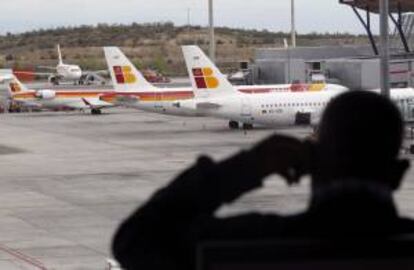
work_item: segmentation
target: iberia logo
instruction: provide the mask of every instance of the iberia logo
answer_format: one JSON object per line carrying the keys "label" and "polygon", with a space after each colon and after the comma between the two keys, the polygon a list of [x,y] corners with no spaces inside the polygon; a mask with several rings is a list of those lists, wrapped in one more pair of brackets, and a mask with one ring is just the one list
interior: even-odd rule
{"label": "iberia logo", "polygon": [[131,84],[136,82],[137,80],[136,76],[132,73],[132,68],[129,66],[114,66],[113,69],[115,74],[116,80],[118,84]]}
{"label": "iberia logo", "polygon": [[20,85],[14,82],[11,82],[10,85],[10,89],[12,93],[22,92],[20,91],[22,91]]}
{"label": "iberia logo", "polygon": [[313,92],[322,91],[326,86],[326,84],[324,83],[314,83],[309,86],[309,91],[315,91]]}
{"label": "iberia logo", "polygon": [[215,76],[213,74],[213,70],[210,68],[194,68],[192,71],[195,79],[196,85],[198,89],[214,89],[218,87],[219,86],[219,82]]}

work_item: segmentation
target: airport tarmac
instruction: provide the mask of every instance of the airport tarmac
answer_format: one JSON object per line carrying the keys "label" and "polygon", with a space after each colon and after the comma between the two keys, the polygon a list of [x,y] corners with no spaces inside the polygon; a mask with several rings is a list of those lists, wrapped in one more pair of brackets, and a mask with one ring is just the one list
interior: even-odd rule
{"label": "airport tarmac", "polygon": [[[271,134],[275,130],[230,131],[225,121],[207,118],[184,118],[147,113],[134,110],[117,108],[105,110],[105,114],[98,116],[76,112],[47,112],[27,114],[0,114],[0,269],[48,269],[105,270],[105,259],[110,256],[110,244],[113,233],[119,224],[129,213],[146,200],[154,190],[163,186],[183,169],[191,165],[200,154],[207,154],[218,160],[250,146],[255,142]],[[264,188],[245,196],[236,203],[220,210],[219,215],[225,216],[254,210],[268,212],[291,213],[303,210],[306,206],[309,191],[307,180],[298,186],[288,188],[279,177],[273,177]],[[414,170],[410,169],[404,188],[397,197],[402,214],[414,217]],[[306,128],[291,128],[278,131],[300,137],[306,136],[310,130]]]}

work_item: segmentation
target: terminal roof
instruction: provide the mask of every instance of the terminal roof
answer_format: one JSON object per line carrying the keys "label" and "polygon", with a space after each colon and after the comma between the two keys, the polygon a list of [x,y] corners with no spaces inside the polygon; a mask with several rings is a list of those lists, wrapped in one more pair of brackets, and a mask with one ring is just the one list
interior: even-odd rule
{"label": "terminal roof", "polygon": [[[379,12],[379,0],[340,0],[338,1],[342,4],[346,4],[352,6],[354,6],[361,9],[368,10],[372,12],[377,13]],[[389,8],[391,12],[398,12],[400,7],[401,12],[414,12],[414,1],[412,0],[389,0]]]}

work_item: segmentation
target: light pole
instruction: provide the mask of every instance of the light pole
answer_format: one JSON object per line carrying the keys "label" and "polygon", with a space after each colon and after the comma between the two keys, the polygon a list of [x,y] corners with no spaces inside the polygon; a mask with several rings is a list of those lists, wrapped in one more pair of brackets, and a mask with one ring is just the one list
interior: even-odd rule
{"label": "light pole", "polygon": [[380,39],[381,47],[380,70],[381,94],[386,97],[390,97],[390,92],[389,71],[389,58],[390,60],[389,51],[389,31],[388,24],[389,4],[389,0],[380,0]]}
{"label": "light pole", "polygon": [[191,10],[190,12],[190,8],[187,8],[187,32],[189,42],[191,39],[191,29],[190,14]]}
{"label": "light pole", "polygon": [[295,48],[296,46],[296,37],[295,20],[295,0],[291,0],[291,37],[292,47]]}
{"label": "light pole", "polygon": [[212,62],[215,62],[215,41],[214,24],[214,20],[213,11],[214,13],[213,6],[213,0],[209,0],[209,40],[210,44],[209,49],[209,55]]}
{"label": "light pole", "polygon": [[287,61],[288,69],[287,76],[288,74],[287,81],[286,83],[286,78],[285,79],[285,83],[291,84],[289,83],[291,83],[291,65],[290,52],[290,48],[287,40],[286,38],[282,41],[284,41],[284,45],[287,53]]}

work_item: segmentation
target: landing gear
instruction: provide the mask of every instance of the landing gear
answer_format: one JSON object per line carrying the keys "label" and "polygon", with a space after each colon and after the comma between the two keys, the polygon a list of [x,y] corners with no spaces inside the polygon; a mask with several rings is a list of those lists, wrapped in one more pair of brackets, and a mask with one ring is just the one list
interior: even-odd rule
{"label": "landing gear", "polygon": [[51,76],[50,81],[53,85],[59,85],[59,79],[56,77],[52,77]]}
{"label": "landing gear", "polygon": [[239,123],[236,121],[229,121],[229,128],[232,129],[239,129]]}
{"label": "landing gear", "polygon": [[243,124],[243,129],[246,130],[252,130],[253,129],[253,125],[252,124],[244,123]]}
{"label": "landing gear", "polygon": [[91,109],[91,114],[94,115],[99,115],[103,112],[99,109]]}

